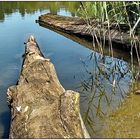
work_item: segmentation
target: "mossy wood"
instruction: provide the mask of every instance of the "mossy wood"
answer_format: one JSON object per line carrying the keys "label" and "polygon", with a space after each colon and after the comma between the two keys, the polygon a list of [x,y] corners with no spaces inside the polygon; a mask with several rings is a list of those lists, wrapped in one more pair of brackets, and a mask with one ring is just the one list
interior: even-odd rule
{"label": "mossy wood", "polygon": [[8,102],[11,109],[11,125],[9,138],[88,138],[89,136],[87,132],[83,122],[80,114],[79,103],[79,93],[75,92],[71,90],[65,90],[58,80],[56,72],[54,66],[49,59],[45,59],[39,48],[33,36],[31,36],[26,44],[24,59],[20,76],[18,81],[16,85],[9,87],[7,92],[8,98]]}

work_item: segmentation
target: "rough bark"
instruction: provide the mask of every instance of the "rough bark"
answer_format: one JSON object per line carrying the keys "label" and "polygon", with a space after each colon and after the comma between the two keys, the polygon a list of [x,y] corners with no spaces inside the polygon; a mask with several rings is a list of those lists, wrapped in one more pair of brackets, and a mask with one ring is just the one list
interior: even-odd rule
{"label": "rough bark", "polygon": [[96,41],[99,40],[103,40],[115,42],[115,43],[124,45],[128,47],[132,46],[131,45],[131,41],[139,42],[140,38],[139,36],[130,37],[130,32],[129,34],[128,29],[129,28],[127,25],[121,24],[118,26],[117,24],[113,24],[108,27],[107,23],[101,24],[91,19],[90,20],[87,25],[87,21],[81,18],[77,17],[68,17],[57,15],[49,14],[45,14],[40,16],[38,21],[40,25],[48,26],[67,33],[69,34],[73,34],[82,37],[86,38],[91,39],[94,37]]}
{"label": "rough bark", "polygon": [[9,87],[7,92],[8,98],[8,102],[11,109],[11,126],[9,138],[85,138],[89,137],[80,115],[79,102],[79,93],[69,90],[65,90],[60,83],[57,76],[54,66],[49,59],[44,58],[33,36],[31,36],[26,44],[24,59],[21,72],[20,77],[16,85]]}

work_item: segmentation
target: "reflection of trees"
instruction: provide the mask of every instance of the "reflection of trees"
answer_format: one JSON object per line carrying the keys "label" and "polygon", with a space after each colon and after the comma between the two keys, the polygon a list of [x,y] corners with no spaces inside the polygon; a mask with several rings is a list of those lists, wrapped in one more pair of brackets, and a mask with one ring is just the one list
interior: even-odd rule
{"label": "reflection of trees", "polygon": [[32,13],[32,14],[37,10],[43,11],[41,10],[45,9],[48,9],[51,13],[56,14],[58,13],[61,8],[65,8],[65,10],[67,10],[71,12],[74,17],[75,15],[75,14],[80,5],[79,2],[2,2],[1,0],[0,5],[0,20],[3,21],[6,14],[7,15],[8,15],[18,10],[23,17],[25,14],[26,13]]}
{"label": "reflection of trees", "polygon": [[3,13],[0,13],[0,21],[3,21],[5,17]]}
{"label": "reflection of trees", "polygon": [[96,53],[92,53],[86,58],[87,59],[82,61],[84,68],[84,72],[83,76],[80,77],[81,81],[80,86],[79,84],[78,90],[81,94],[81,104],[85,107],[81,107],[82,112],[85,124],[89,130],[89,133],[93,136],[97,136],[99,132],[98,131],[102,128],[98,128],[104,124],[99,124],[106,115],[112,110],[116,108],[125,97],[126,97],[129,90],[131,84],[130,81],[132,77],[132,72],[131,74],[130,68],[128,64],[122,60],[121,60],[106,56]]}

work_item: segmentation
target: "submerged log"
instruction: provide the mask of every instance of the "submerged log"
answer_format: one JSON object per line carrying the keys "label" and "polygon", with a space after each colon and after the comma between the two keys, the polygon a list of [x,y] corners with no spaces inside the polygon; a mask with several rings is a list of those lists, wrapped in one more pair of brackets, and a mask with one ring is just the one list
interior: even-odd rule
{"label": "submerged log", "polygon": [[49,59],[44,58],[33,36],[31,36],[26,44],[25,54],[21,72],[20,77],[17,83],[17,85],[9,87],[7,92],[8,98],[8,102],[11,109],[11,125],[9,138],[89,138],[88,132],[85,127],[80,114],[79,103],[79,93],[75,92],[71,90],[65,90],[58,80],[56,72],[54,66]]}
{"label": "submerged log", "polygon": [[121,45],[128,46],[125,48],[130,48],[131,44],[131,41],[135,41],[137,43],[139,42],[140,38],[139,36],[130,37],[130,33],[128,31],[128,26],[121,24],[118,26],[117,24],[113,24],[109,27],[108,28],[107,23],[105,23],[102,25],[91,19],[90,22],[87,23],[87,21],[81,18],[77,17],[69,17],[57,15],[54,15],[49,13],[47,14],[46,14],[39,16],[39,18],[37,22],[42,26],[51,27],[52,29],[56,29],[60,31],[62,31],[66,33],[75,35],[77,36],[86,38],[91,40],[91,39],[95,38],[96,41],[102,41],[100,40],[110,41],[110,40],[115,43]]}

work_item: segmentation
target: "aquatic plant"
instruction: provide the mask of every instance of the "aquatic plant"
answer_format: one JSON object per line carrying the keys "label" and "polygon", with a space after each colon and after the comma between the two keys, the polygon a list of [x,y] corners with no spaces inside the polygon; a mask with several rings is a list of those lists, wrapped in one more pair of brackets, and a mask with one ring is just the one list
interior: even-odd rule
{"label": "aquatic plant", "polygon": [[[93,34],[93,42],[97,41],[96,42],[101,49],[101,53],[103,53],[103,48],[105,44],[105,37],[102,41],[100,37],[97,38],[97,34],[95,31],[93,27],[98,27],[99,32],[98,34],[100,34],[100,32],[104,32],[101,34],[105,34],[107,28],[109,39],[108,44],[110,48],[112,56],[113,56],[112,44],[111,35],[111,28],[113,28],[116,30],[127,32],[130,36],[130,42],[132,50],[131,51],[131,55],[133,58],[133,48],[135,48],[135,52],[137,56],[138,62],[140,61],[140,57],[138,52],[140,51],[139,39],[140,21],[140,2],[80,2],[81,4],[80,8],[78,10],[78,15],[84,17],[86,22],[90,29],[90,30]],[[136,34],[137,36],[137,37],[135,36]]]}
{"label": "aquatic plant", "polygon": [[[93,66],[90,62],[90,66],[88,65],[86,60],[82,62],[84,66],[86,74],[89,75],[84,77],[90,77],[87,79],[81,76],[81,82],[78,88],[81,92],[81,96],[86,97],[81,101],[85,106],[86,110],[83,114],[84,121],[87,125],[89,131],[92,136],[100,136],[100,126],[96,127],[96,123],[100,123],[101,119],[98,118],[103,118],[113,109],[113,105],[118,106],[122,102],[125,97],[129,96],[129,90],[132,94],[137,88],[137,85],[140,74],[139,70],[140,66],[140,46],[139,42],[140,32],[140,2],[123,2],[80,2],[80,7],[77,12],[79,16],[83,17],[86,22],[93,37],[93,47],[98,46],[100,51],[100,55],[96,53],[91,53],[87,61],[93,61],[94,65]],[[111,29],[113,28],[120,31],[127,32],[131,38],[130,43],[130,52],[131,62],[127,64],[121,60],[117,60],[113,58],[114,54],[112,41],[111,36]],[[107,29],[109,38],[108,43],[105,42],[106,38],[101,39],[99,35],[101,31],[105,31],[102,33],[105,34]],[[111,57],[104,56],[104,48],[107,46],[109,49],[109,54]],[[134,60],[136,56],[138,66],[134,65]],[[125,84],[121,81],[126,81],[130,88],[127,88]],[[97,27],[99,31],[98,34],[95,31],[94,27]],[[94,67],[91,69],[91,65]]]}

